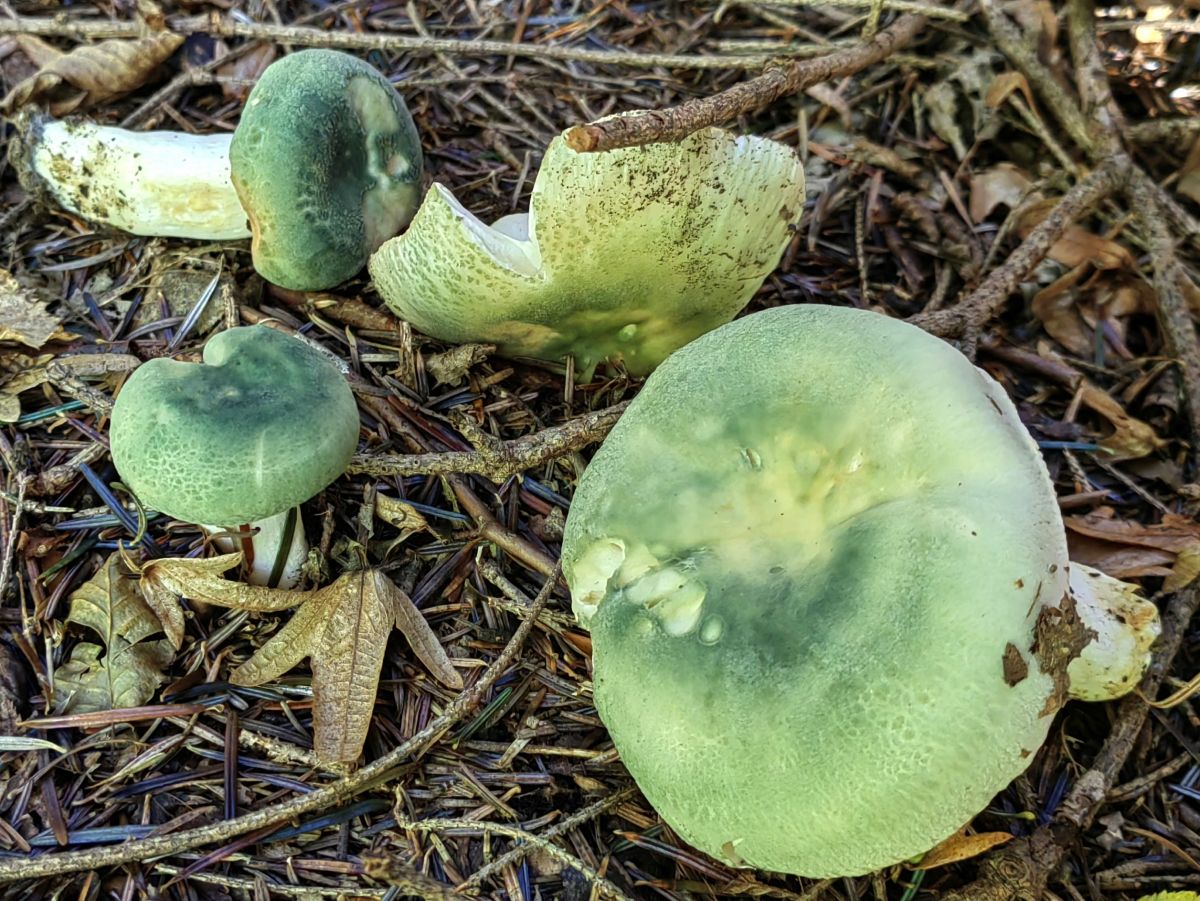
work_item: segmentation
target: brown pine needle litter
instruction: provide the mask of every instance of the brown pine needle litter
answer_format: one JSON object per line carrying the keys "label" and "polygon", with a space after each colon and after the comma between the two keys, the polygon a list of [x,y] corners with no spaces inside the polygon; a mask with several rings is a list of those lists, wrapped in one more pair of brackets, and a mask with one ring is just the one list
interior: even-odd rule
{"label": "brown pine needle litter", "polygon": [[[421,135],[428,171],[485,222],[526,208],[542,152],[560,130],[582,152],[676,138],[713,123],[791,144],[804,156],[809,198],[784,258],[748,308],[818,302],[876,309],[952,341],[1003,384],[1044,453],[1068,521],[1072,558],[1141,585],[1163,611],[1164,631],[1139,691],[1112,705],[1068,705],[1028,768],[963,833],[1013,836],[978,856],[925,870],[917,862],[860,878],[817,881],[729,867],[686,847],[635,789],[591,703],[591,639],[574,623],[557,556],[575,479],[641,384],[615,368],[578,383],[573,366],[502,358],[486,345],[459,350],[416,333],[385,310],[364,273],[326,293],[285,292],[254,275],[247,241],[206,243],[127,236],[32,201],[7,165],[3,171],[0,382],[0,889],[7,898],[804,898],[812,901],[1118,899],[1200,887],[1200,744],[1195,689],[1200,653],[1194,617],[1200,561],[1200,353],[1195,330],[1200,202],[1200,88],[1195,13],[1188,5],[975,0],[954,4],[880,0],[736,0],[671,3],[447,0],[443,3],[292,0],[58,5],[22,0],[0,9],[0,71],[8,110],[32,103],[113,125],[228,135],[255,80],[275,57],[305,47],[341,48],[379,67],[404,95]],[[314,683],[307,663],[252,688],[229,680],[292,616],[185,602],[179,650],[153,631],[153,615],[114,574],[142,560],[212,554],[198,528],[140,508],[112,468],[106,437],[113,398],[137,363],[165,355],[194,360],[214,331],[260,322],[303,337],[337,359],[356,394],[363,429],[351,469],[304,508],[311,543],[308,586],[328,586],[347,572],[380,571],[427,621],[464,688],[439,683],[397,634],[389,639],[363,753],[356,766],[325,766],[314,750]],[[82,589],[94,611],[71,616]],[[597,123],[603,116],[632,109],[643,116]]]}

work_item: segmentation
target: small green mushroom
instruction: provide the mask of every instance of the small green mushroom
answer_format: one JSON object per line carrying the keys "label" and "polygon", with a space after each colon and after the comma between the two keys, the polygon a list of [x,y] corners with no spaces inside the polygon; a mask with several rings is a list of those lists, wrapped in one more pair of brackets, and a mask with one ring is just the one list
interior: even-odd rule
{"label": "small green mushroom", "polygon": [[535,180],[529,213],[506,216],[489,227],[464,208],[447,188],[435,182],[408,231],[382,245],[368,265],[380,295],[397,315],[432,337],[459,343],[496,343],[504,354],[554,360],[571,355],[586,378],[601,361],[620,361],[631,374],[646,374],[675,349],[735,316],[779,262],[805,201],[803,170],[795,150],[774,141],[708,127],[681,141],[595,153],[576,153],[560,135],[550,144]]}
{"label": "small green mushroom", "polygon": [[1068,551],[1055,493],[1040,454],[1003,389],[952,347],[905,323],[866,311],[813,305],[760,311],[707,334],[673,354],[653,373],[586,469],[574,495],[564,534],[563,561],[576,615],[592,636],[595,704],[625,764],[650,802],[683,839],[722,861],[815,877],[857,875],[914,858],[955,832],[1028,766],[1068,692],[1068,667],[1097,636],[1068,589]]}
{"label": "small green mushroom", "polygon": [[119,474],[143,505],[211,531],[258,529],[254,543],[244,542],[251,583],[293,585],[308,549],[297,507],[343,473],[356,447],[359,428],[357,406],[346,381],[335,364],[305,342],[258,324],[220,332],[205,345],[202,365],[159,358],[141,365],[125,383],[115,402],[110,427],[111,452]]}
{"label": "small green mushroom", "polygon": [[331,287],[357,274],[373,251],[411,221],[419,200],[423,158],[416,128],[401,96],[381,73],[355,57],[337,51],[314,49],[291,54],[268,66],[249,96],[229,149],[232,179],[253,229],[252,254],[256,270],[269,281],[294,290],[318,290]]}

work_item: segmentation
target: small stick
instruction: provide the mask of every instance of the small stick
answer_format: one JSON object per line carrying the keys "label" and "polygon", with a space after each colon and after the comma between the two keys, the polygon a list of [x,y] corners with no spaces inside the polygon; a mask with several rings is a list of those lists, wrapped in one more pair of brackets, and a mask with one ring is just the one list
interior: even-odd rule
{"label": "small stick", "polygon": [[574,418],[560,425],[523,437],[489,446],[478,445],[474,451],[456,451],[411,455],[358,455],[352,461],[347,471],[376,476],[395,476],[459,474],[481,475],[495,482],[502,482],[510,476],[572,453],[603,439],[615,424],[629,403],[623,402],[610,407]]}
{"label": "small stick", "polygon": [[675,107],[659,110],[648,110],[573,127],[565,136],[566,143],[577,152],[597,152],[616,148],[679,140],[702,128],[721,124],[767,105],[782,97],[832,79],[851,75],[886,58],[909,43],[926,27],[927,19],[919,15],[905,15],[869,41],[813,59],[786,63],[774,62],[760,75],[713,95],[692,100]]}

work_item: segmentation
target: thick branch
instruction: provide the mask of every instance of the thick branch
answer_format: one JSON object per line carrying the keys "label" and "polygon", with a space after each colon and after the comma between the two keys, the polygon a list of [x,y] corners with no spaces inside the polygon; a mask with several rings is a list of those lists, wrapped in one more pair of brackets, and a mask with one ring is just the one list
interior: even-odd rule
{"label": "thick branch", "polygon": [[566,135],[567,144],[578,152],[597,152],[616,148],[679,140],[702,128],[725,123],[741,115],[761,108],[780,98],[829,80],[853,74],[886,58],[912,41],[928,23],[922,15],[905,15],[868,42],[810,60],[772,64],[760,75],[714,95],[692,100],[673,108],[642,111],[617,118],[604,119],[570,129]]}
{"label": "thick branch", "polygon": [[498,442],[493,446],[481,446],[472,451],[458,451],[412,455],[359,455],[354,458],[348,472],[377,476],[404,476],[434,474],[471,474],[483,476],[493,481],[500,482],[517,473],[530,469],[579,450],[604,438],[629,404],[625,402],[569,420],[561,425],[510,441]]}

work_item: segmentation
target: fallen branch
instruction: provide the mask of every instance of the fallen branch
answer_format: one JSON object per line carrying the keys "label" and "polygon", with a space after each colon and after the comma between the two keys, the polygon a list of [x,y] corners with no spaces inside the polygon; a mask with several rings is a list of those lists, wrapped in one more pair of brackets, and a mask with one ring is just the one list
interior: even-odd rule
{"label": "fallen branch", "polygon": [[472,451],[455,451],[414,455],[358,455],[352,461],[347,472],[377,476],[401,476],[441,474],[471,474],[483,476],[495,482],[501,482],[513,475],[533,468],[603,440],[629,404],[625,402],[572,419],[561,425],[509,441],[485,440],[491,436],[467,436],[477,448]]}
{"label": "fallen branch", "polygon": [[527,618],[522,621],[505,647],[474,685],[461,692],[442,714],[396,748],[349,776],[300,796],[227,820],[173,834],[89,850],[48,854],[33,858],[21,856],[0,859],[0,884],[97,869],[172,855],[206,845],[231,839],[336,805],[364,791],[376,789],[413,756],[419,756],[425,749],[480,704],[500,676],[510,667],[552,594],[558,579],[557,568],[546,581],[532,605]]}
{"label": "fallen branch", "polygon": [[[171,32],[185,36],[200,34],[226,38],[241,38],[307,47],[320,47],[364,51],[372,50],[416,54],[444,53],[466,57],[507,56],[581,62],[639,68],[708,69],[758,69],[775,57],[763,54],[708,56],[696,54],[652,54],[606,50],[592,50],[566,46],[490,40],[469,40],[380,33],[370,33],[236,21],[214,15],[167,19],[166,25]],[[145,30],[140,22],[73,20],[63,17],[13,17],[0,20],[0,34],[25,34],[86,40],[139,37]]]}
{"label": "fallen branch", "polygon": [[927,26],[927,19],[919,15],[905,15],[870,41],[814,59],[787,63],[773,62],[761,75],[713,95],[692,100],[675,107],[659,110],[648,110],[573,127],[565,136],[566,143],[577,152],[598,152],[616,148],[679,140],[702,128],[725,123],[741,115],[761,108],[780,98],[829,80],[853,74],[886,58],[912,41]]}

